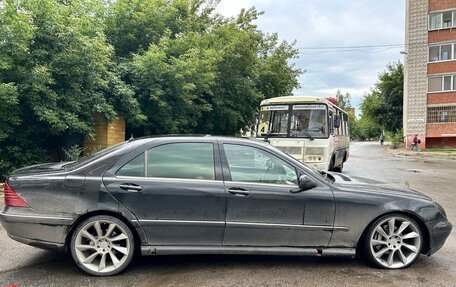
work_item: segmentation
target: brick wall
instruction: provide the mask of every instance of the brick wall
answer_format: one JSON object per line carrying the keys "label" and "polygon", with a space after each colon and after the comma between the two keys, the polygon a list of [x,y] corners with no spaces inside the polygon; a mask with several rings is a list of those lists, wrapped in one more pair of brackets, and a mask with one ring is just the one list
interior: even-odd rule
{"label": "brick wall", "polygon": [[85,137],[84,142],[84,155],[113,145],[121,142],[125,140],[125,120],[122,116],[109,122],[103,117],[97,114],[95,125],[95,137],[92,139]]}
{"label": "brick wall", "polygon": [[456,61],[446,61],[448,62],[429,63],[428,66],[428,75],[446,73],[456,73]]}
{"label": "brick wall", "polygon": [[427,141],[427,147],[455,147],[456,145],[456,137],[443,137],[441,138],[428,138]]}
{"label": "brick wall", "polygon": [[456,7],[456,0],[429,0],[429,10],[430,12],[435,11],[448,9]]}
{"label": "brick wall", "polygon": [[107,145],[109,146],[125,141],[125,119],[122,117],[120,117],[116,119],[107,124]]}
{"label": "brick wall", "polygon": [[441,93],[432,93],[428,94],[427,99],[427,104],[430,105],[441,104],[456,103],[456,92],[443,92]]}
{"label": "brick wall", "polygon": [[426,137],[428,138],[445,137],[445,135],[455,135],[456,137],[456,123],[428,123],[427,126],[427,130]]}
{"label": "brick wall", "polygon": [[[431,43],[435,43],[454,40],[456,39],[456,28],[446,28],[448,29],[443,29],[439,30],[429,31],[428,36],[428,42]],[[455,9],[456,11],[456,6]]]}

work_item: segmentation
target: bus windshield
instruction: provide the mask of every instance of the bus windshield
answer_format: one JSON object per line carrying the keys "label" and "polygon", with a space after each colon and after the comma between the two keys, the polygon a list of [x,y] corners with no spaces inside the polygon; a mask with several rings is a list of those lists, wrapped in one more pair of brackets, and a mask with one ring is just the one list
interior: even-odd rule
{"label": "bus windshield", "polygon": [[326,105],[321,105],[314,104],[310,105],[294,105],[292,109],[291,122],[290,133],[290,137],[313,137],[318,138],[327,137],[327,122]]}
{"label": "bus windshield", "polygon": [[[302,104],[298,105],[292,105],[290,114],[290,105],[272,106],[263,106],[261,109],[258,130],[258,136],[279,137],[310,138],[325,138],[328,136],[327,119],[327,106],[323,104]],[[290,128],[289,125],[289,118],[291,114]],[[288,128],[290,132],[288,135]]]}
{"label": "bus windshield", "polygon": [[260,114],[260,123],[258,131],[258,136],[266,136],[287,137],[288,131],[289,105],[284,105],[282,106],[268,106],[262,107]]}

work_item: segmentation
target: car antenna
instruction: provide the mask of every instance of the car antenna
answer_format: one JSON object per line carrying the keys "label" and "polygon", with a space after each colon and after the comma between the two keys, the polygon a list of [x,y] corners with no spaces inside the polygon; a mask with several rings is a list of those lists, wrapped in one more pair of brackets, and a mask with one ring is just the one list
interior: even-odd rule
{"label": "car antenna", "polygon": [[127,142],[130,142],[134,140],[133,134],[132,132],[131,136]]}

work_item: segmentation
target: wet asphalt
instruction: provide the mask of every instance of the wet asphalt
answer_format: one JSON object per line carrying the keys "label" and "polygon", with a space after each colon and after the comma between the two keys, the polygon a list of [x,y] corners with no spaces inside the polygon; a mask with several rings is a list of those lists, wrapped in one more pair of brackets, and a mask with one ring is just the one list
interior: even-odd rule
{"label": "wet asphalt", "polygon": [[[106,278],[93,277],[84,274],[74,265],[69,256],[42,250],[24,245],[8,238],[4,229],[0,225],[0,287],[11,285],[21,286],[390,286],[456,286],[456,232],[454,228],[444,247],[431,257],[421,256],[412,267],[402,270],[386,270],[376,269],[366,265],[360,259],[336,258],[275,256],[170,256],[137,258],[126,271],[119,275]],[[373,143],[351,143],[351,157],[345,165],[344,174],[351,176],[379,180],[403,187],[407,185],[430,196],[444,207],[451,222],[456,225],[456,160],[449,160],[438,158],[423,158],[419,156],[399,156],[374,141]]]}

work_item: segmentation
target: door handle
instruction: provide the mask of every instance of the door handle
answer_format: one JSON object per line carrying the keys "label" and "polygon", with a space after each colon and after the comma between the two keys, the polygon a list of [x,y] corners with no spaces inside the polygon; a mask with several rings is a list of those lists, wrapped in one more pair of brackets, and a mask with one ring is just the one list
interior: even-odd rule
{"label": "door handle", "polygon": [[140,191],[142,190],[142,186],[134,184],[128,183],[122,183],[124,184],[120,184],[119,187],[124,190],[131,191]]}
{"label": "door handle", "polygon": [[229,188],[228,191],[231,194],[235,195],[239,195],[248,196],[249,195],[249,191],[245,189],[241,188]]}

